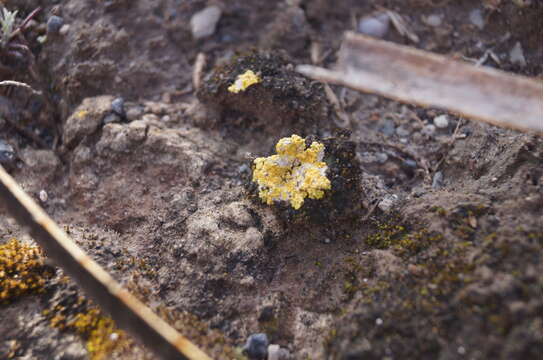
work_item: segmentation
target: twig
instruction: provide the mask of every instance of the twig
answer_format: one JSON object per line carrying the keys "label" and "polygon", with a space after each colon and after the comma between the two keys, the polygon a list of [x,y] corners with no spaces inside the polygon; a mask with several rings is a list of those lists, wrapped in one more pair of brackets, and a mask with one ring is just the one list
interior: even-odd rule
{"label": "twig", "polygon": [[18,34],[22,32],[28,23],[33,17],[37,15],[40,10],[41,12],[41,7],[39,7],[34,10],[25,18],[21,24],[16,30],[11,33],[10,38],[11,39],[18,35]]}
{"label": "twig", "polygon": [[20,82],[11,80],[3,80],[5,81],[0,81],[0,86],[15,86],[22,87],[28,90],[34,94],[39,95],[41,96],[43,92],[35,90],[29,85],[25,83]]}
{"label": "twig", "polygon": [[404,102],[422,106],[446,109],[463,117],[486,122],[503,127],[543,133],[543,82],[486,67],[477,67],[439,55],[353,33],[347,32],[339,54],[338,63],[335,71],[309,65],[298,65],[297,70],[310,78],[324,82],[343,85],[360,91],[373,93]]}
{"label": "twig", "polygon": [[202,75],[206,64],[206,57],[204,53],[201,52],[197,54],[195,62],[193,68],[192,80],[194,89],[197,90],[200,88],[202,79]]}

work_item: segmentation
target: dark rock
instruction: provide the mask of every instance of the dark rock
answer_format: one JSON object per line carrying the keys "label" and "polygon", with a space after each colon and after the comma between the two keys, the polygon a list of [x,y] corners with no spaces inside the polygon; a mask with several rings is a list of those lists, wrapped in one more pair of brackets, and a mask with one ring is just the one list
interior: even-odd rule
{"label": "dark rock", "polygon": [[112,111],[116,114],[122,118],[123,118],[127,115],[126,114],[124,106],[124,99],[121,97],[114,99],[111,104]]}
{"label": "dark rock", "polygon": [[244,346],[242,351],[246,355],[252,360],[257,360],[266,359],[268,350],[269,341],[267,335],[263,333],[258,333],[250,335],[246,342],[245,346]]}
{"label": "dark rock", "polygon": [[61,28],[64,24],[64,19],[61,17],[54,15],[53,15],[48,19],[47,24],[47,33],[51,34],[55,34],[58,33]]}

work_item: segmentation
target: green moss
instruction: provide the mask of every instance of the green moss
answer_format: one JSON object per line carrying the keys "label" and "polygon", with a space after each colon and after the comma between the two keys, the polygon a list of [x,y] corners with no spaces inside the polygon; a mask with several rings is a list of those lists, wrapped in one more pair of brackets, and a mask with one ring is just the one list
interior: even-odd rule
{"label": "green moss", "polygon": [[400,223],[389,222],[387,223],[376,223],[377,231],[367,237],[365,242],[369,247],[380,249],[386,249],[391,248],[400,255],[413,255],[427,248],[432,244],[442,240],[443,236],[439,233],[431,232],[425,228],[414,230],[411,225]]}

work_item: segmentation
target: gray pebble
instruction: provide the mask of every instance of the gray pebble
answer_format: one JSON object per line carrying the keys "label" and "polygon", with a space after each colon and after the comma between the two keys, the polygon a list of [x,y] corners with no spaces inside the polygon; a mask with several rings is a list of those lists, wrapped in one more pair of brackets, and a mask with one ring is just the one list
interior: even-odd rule
{"label": "gray pebble", "polygon": [[437,189],[442,187],[443,185],[443,174],[441,171],[437,171],[434,175],[433,177],[432,184],[432,188]]}
{"label": "gray pebble", "polygon": [[61,17],[54,15],[53,15],[48,19],[47,24],[47,33],[50,34],[55,34],[59,32],[61,28],[64,24],[64,19]]}
{"label": "gray pebble", "polygon": [[216,26],[220,18],[222,13],[221,9],[217,6],[209,6],[193,15],[190,21],[191,28],[192,34],[194,39],[199,39],[210,36],[215,32]]}
{"label": "gray pebble", "polygon": [[127,111],[126,112],[126,117],[128,121],[132,121],[137,120],[141,118],[144,112],[143,108],[140,106],[132,106],[134,107],[129,107]]}
{"label": "gray pebble", "polygon": [[450,125],[449,124],[448,116],[445,114],[437,116],[433,120],[434,124],[436,127],[441,129],[446,128]]}
{"label": "gray pebble", "polygon": [[427,24],[433,27],[437,27],[441,26],[442,22],[442,18],[440,15],[434,14],[432,14],[425,18],[426,25]]}
{"label": "gray pebble", "polygon": [[387,195],[379,202],[378,207],[380,210],[386,213],[387,212],[393,207],[395,203],[398,199],[398,195],[392,194],[394,195]]}
{"label": "gray pebble", "polygon": [[258,333],[250,335],[246,342],[246,343],[242,350],[244,354],[248,356],[250,360],[254,360],[267,359],[268,351],[269,341],[266,334],[262,333]]}
{"label": "gray pebble", "polygon": [[410,135],[410,131],[403,127],[404,126],[399,126],[395,131],[398,136],[404,138],[408,137]]}
{"label": "gray pebble", "polygon": [[125,117],[126,115],[125,109],[124,106],[124,99],[121,97],[117,97],[119,98],[114,99],[111,104],[112,111],[116,114],[121,117]]}
{"label": "gray pebble", "polygon": [[15,161],[16,157],[16,155],[13,147],[6,142],[0,139],[0,164],[5,165],[10,165]]}
{"label": "gray pebble", "polygon": [[250,168],[249,167],[247,164],[243,164],[238,167],[238,171],[240,174],[249,173]]}
{"label": "gray pebble", "polygon": [[392,136],[395,132],[395,124],[393,120],[388,119],[386,120],[385,120],[383,125],[380,129],[380,130],[384,135],[388,136]]}
{"label": "gray pebble", "polygon": [[403,165],[410,168],[416,168],[417,166],[417,162],[414,160],[411,159],[407,159],[403,161]]}
{"label": "gray pebble", "polygon": [[470,22],[479,29],[482,30],[485,26],[485,22],[483,18],[482,13],[480,9],[475,9],[470,12],[469,17]]}
{"label": "gray pebble", "polygon": [[378,162],[382,164],[386,163],[388,160],[388,155],[386,153],[378,152],[380,153],[376,153],[375,156]]}
{"label": "gray pebble", "polygon": [[116,123],[121,122],[121,118],[116,114],[115,113],[111,113],[107,115],[106,115],[103,120],[103,124]]}
{"label": "gray pebble", "polygon": [[358,24],[358,31],[363,34],[378,38],[382,38],[385,36],[389,29],[390,20],[388,15],[385,13],[377,13],[365,17],[360,20]]}
{"label": "gray pebble", "polygon": [[517,41],[513,48],[511,50],[509,54],[510,59],[511,63],[519,65],[524,68],[527,64],[526,60],[521,43]]}

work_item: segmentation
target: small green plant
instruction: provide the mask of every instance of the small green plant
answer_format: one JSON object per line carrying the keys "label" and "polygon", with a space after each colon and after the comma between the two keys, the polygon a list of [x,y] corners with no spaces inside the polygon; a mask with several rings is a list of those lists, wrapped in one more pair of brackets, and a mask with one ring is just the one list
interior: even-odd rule
{"label": "small green plant", "polygon": [[14,31],[14,27],[15,21],[18,11],[14,11],[12,12],[6,9],[7,8],[2,8],[2,11],[0,13],[0,22],[2,30],[1,39],[1,43],[2,47],[5,47],[11,39],[13,35]]}

